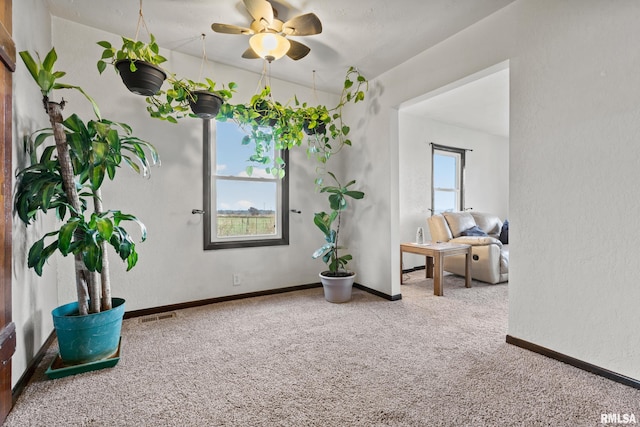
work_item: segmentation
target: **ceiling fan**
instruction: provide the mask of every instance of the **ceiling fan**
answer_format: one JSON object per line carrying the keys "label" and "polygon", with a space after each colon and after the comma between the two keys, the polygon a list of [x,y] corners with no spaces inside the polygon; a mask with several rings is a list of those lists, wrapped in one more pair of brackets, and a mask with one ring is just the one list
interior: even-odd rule
{"label": "ceiling fan", "polygon": [[298,15],[284,22],[278,19],[278,15],[276,10],[268,0],[242,0],[253,20],[248,28],[229,24],[213,23],[211,28],[217,33],[251,35],[249,42],[250,46],[241,56],[247,59],[256,59],[263,58],[269,62],[280,58],[285,55],[294,60],[298,60],[306,56],[310,51],[309,47],[294,40],[288,39],[287,36],[305,36],[318,34],[322,32],[322,25],[318,17],[313,13]]}

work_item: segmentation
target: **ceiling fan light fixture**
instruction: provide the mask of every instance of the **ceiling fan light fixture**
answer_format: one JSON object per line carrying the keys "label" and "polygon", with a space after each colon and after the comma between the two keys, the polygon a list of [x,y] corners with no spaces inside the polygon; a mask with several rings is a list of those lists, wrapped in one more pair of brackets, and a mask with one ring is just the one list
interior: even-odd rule
{"label": "ceiling fan light fixture", "polygon": [[255,52],[255,53],[269,62],[282,58],[290,49],[290,42],[286,38],[279,34],[275,33],[264,32],[253,35],[250,39],[249,43],[251,47]]}

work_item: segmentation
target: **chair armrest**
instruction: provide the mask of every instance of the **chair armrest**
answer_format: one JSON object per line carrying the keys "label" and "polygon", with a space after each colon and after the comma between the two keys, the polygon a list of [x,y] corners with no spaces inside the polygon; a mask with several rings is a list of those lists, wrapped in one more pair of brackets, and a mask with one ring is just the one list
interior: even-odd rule
{"label": "chair armrest", "polygon": [[501,248],[503,244],[497,239],[493,237],[487,236],[459,236],[461,237],[454,238],[449,241],[449,243],[454,243],[465,244],[473,246],[482,246],[494,244],[498,245]]}

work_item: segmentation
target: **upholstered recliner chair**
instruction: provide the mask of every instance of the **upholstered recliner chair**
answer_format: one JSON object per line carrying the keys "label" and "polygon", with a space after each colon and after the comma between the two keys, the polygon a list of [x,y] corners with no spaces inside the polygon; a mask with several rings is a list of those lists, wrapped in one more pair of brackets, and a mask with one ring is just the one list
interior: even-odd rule
{"label": "upholstered recliner chair", "polygon": [[[509,241],[504,236],[503,223],[499,217],[491,214],[475,212],[445,212],[441,214],[436,214],[427,219],[432,241],[443,242],[460,243],[472,245],[472,258],[471,275],[473,279],[494,284],[508,281],[508,267],[509,259],[508,244],[503,243]],[[465,255],[460,255],[444,257],[444,270],[459,275],[465,275]]]}

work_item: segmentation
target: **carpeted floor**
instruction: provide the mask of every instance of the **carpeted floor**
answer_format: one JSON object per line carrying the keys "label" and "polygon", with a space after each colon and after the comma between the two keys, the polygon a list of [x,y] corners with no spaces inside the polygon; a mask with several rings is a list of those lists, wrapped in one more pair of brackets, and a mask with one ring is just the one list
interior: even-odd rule
{"label": "carpeted floor", "polygon": [[321,288],[222,303],[175,312],[175,317],[144,323],[140,318],[126,320],[123,327],[122,357],[117,367],[50,381],[43,373],[57,351],[53,345],[6,421],[5,426],[424,426],[602,426],[601,413],[633,414],[640,419],[640,391],[608,380],[505,343],[507,328],[507,284],[489,285],[476,282],[467,290],[461,277],[445,276],[444,297],[434,297],[432,280],[423,278],[424,271],[411,273],[402,288],[403,299],[393,303],[354,288],[353,300],[346,304],[331,304],[323,300]]}

